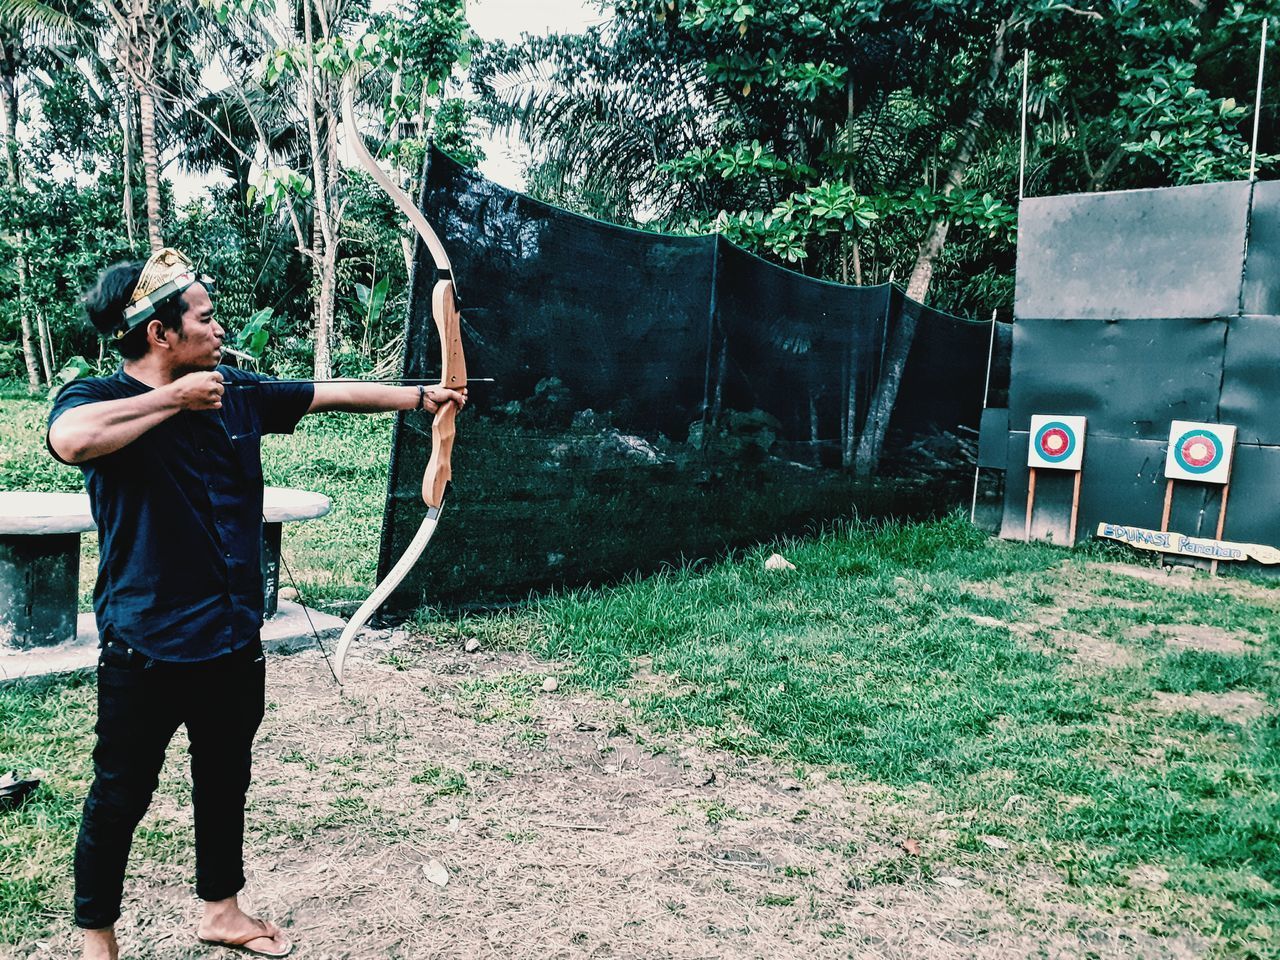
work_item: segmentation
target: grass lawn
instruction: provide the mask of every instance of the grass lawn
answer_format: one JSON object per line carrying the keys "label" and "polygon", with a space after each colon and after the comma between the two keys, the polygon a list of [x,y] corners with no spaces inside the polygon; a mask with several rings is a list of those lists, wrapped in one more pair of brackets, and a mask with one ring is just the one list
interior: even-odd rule
{"label": "grass lawn", "polygon": [[[1168,575],[1108,546],[1066,550],[993,541],[957,517],[914,525],[858,526],[604,589],[550,596],[511,612],[457,620],[424,614],[394,643],[366,643],[341,696],[315,653],[275,663],[251,809],[252,887],[262,903],[300,932],[301,956],[389,956],[1280,957],[1280,591],[1251,580]],[[0,686],[0,767],[45,770],[44,786],[21,810],[0,815],[0,942],[24,957],[66,948],[70,853],[88,771],[94,687],[85,676]],[[381,496],[374,443],[324,423],[274,455],[293,485],[363,492],[341,535],[297,562],[310,585],[336,597],[367,582],[373,540],[355,542],[361,509],[376,517]],[[190,810],[178,745],[134,848],[128,938],[173,937],[148,956],[189,957],[179,932],[190,926]],[[422,881],[427,856],[441,859],[454,877],[445,889]],[[777,548],[797,569],[767,572],[762,560]],[[369,458],[341,471],[340,443]],[[6,402],[7,461],[14,463],[12,415]],[[557,675],[559,691],[541,692],[544,674]],[[476,637],[482,651],[464,655],[461,640]]]}

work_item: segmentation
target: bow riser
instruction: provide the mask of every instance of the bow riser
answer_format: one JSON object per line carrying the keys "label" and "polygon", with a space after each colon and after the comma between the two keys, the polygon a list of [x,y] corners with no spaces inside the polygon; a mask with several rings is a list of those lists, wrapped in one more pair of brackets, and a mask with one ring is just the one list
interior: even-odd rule
{"label": "bow riser", "polygon": [[[466,367],[461,338],[460,316],[452,282],[448,280],[440,280],[434,286],[432,298],[432,315],[437,327],[441,345],[441,386],[465,391],[467,383]],[[432,428],[432,453],[423,477],[422,496],[426,505],[437,509],[441,507],[451,478],[451,457],[455,434],[456,405],[449,403],[441,406],[434,418]]]}

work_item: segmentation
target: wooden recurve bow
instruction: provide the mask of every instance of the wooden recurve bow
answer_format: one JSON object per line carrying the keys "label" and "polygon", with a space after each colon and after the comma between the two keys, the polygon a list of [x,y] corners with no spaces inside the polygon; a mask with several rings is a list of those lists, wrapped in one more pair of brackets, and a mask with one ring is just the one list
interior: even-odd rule
{"label": "wooden recurve bow", "polygon": [[[460,329],[460,315],[452,277],[452,268],[443,244],[418,207],[378,165],[365,146],[355,123],[354,108],[355,75],[352,71],[344,79],[342,109],[348,140],[358,160],[408,218],[432,256],[438,274],[432,293],[432,315],[441,343],[441,386],[461,391],[467,388],[466,365]],[[441,405],[433,420],[431,435],[431,455],[423,476],[422,495],[427,511],[421,525],[404,553],[347,624],[338,642],[335,655],[335,672],[338,682],[342,683],[346,656],[355,637],[369,619],[396,588],[416,563],[434,534],[451,479],[451,457],[455,436],[456,404],[449,402]]]}

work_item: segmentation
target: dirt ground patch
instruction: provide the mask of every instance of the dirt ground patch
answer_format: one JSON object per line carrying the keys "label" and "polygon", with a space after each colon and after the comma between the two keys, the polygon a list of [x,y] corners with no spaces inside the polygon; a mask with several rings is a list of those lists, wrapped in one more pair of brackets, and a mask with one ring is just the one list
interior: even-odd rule
{"label": "dirt ground patch", "polygon": [[1135,639],[1158,637],[1172,650],[1190,649],[1227,654],[1245,654],[1257,649],[1256,638],[1238,631],[1232,631],[1217,627],[1198,625],[1156,624],[1139,626],[1126,631],[1126,636]]}
{"label": "dirt ground patch", "polygon": [[1230,569],[1216,577],[1210,577],[1207,571],[1179,565],[1162,567],[1116,562],[1091,562],[1080,565],[1082,572],[1137,579],[1171,589],[1212,595],[1217,594],[1267,604],[1275,604],[1278,594],[1274,587],[1244,577],[1232,575]]}
{"label": "dirt ground patch", "polygon": [[1264,715],[1268,709],[1266,701],[1258,694],[1240,690],[1221,693],[1201,693],[1181,694],[1157,691],[1153,695],[1157,708],[1165,712],[1192,711],[1214,715],[1230,721],[1243,723]]}
{"label": "dirt ground patch", "polygon": [[1107,575],[1118,575],[1156,584],[1167,587],[1176,587],[1182,585],[1194,588],[1210,582],[1195,576],[1196,571],[1192,568],[1184,565],[1160,566],[1148,566],[1135,563],[1114,563],[1088,563],[1082,566],[1085,571],[1101,572]]}
{"label": "dirt ground patch", "polygon": [[[541,680],[556,667],[506,653],[467,655],[443,645],[419,653],[407,667],[353,662],[342,698],[316,653],[273,660],[251,799],[248,901],[290,929],[298,958],[902,958],[1191,958],[1205,948],[1195,937],[1153,937],[1137,913],[1125,920],[1072,903],[1059,876],[1016,847],[966,855],[946,846],[922,794],[830,779],[826,775],[704,749],[692,739],[658,739],[637,728],[627,706],[564,686],[555,694],[540,693]],[[142,861],[134,868],[120,932],[127,957],[229,959],[238,954],[199,947],[191,938],[197,914],[188,855],[166,863]],[[187,824],[190,812],[176,790],[159,799],[151,816]],[[70,931],[20,955],[71,957]],[[446,887],[428,883],[424,869],[434,859],[450,872]],[[905,837],[920,837],[920,856],[903,852]],[[165,777],[181,776],[180,754]]]}
{"label": "dirt ground patch", "polygon": [[1083,633],[1063,630],[1056,630],[1051,633],[1049,646],[1066,654],[1079,667],[1086,670],[1102,670],[1119,669],[1136,664],[1141,660],[1132,650],[1106,639]]}

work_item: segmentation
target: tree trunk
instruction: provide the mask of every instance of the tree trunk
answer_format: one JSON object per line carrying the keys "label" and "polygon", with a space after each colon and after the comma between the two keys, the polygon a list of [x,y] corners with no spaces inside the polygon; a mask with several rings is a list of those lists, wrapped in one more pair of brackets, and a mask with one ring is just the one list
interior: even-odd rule
{"label": "tree trunk", "polygon": [[808,391],[809,423],[809,429],[811,445],[811,455],[810,460],[815,467],[821,467],[821,451],[817,397],[811,384]]}
{"label": "tree trunk", "polygon": [[145,181],[149,244],[153,254],[164,246],[160,226],[161,220],[160,201],[159,168],[155,140],[155,116],[154,101],[150,92],[141,82],[138,91],[141,140]]}
{"label": "tree trunk", "polygon": [[851,343],[847,357],[848,373],[847,391],[845,397],[845,408],[843,412],[844,429],[842,433],[841,464],[844,469],[848,469],[853,463],[854,449],[854,426],[856,422],[856,399],[858,380],[856,375],[857,367],[857,347]]}
{"label": "tree trunk", "polygon": [[1117,146],[1111,153],[1100,167],[1090,177],[1087,187],[1087,192],[1097,192],[1105,189],[1107,182],[1127,154],[1122,146]]}
{"label": "tree trunk", "polygon": [[133,206],[132,185],[132,139],[133,135],[131,111],[132,91],[127,84],[122,84],[122,108],[121,112],[123,184],[121,200],[122,212],[125,223],[127,239],[130,249],[134,248],[136,230]]}
{"label": "tree trunk", "polygon": [[335,311],[337,267],[336,258],[330,250],[326,249],[320,263],[321,283],[317,305],[315,329],[314,367],[317,379],[328,379],[332,374],[332,319]]}
{"label": "tree trunk", "polygon": [[[19,103],[17,88],[17,74],[16,51],[7,41],[0,50],[0,112],[3,116],[4,147],[7,183],[16,192],[21,184],[18,155],[17,126]],[[16,270],[18,285],[18,311],[20,322],[22,349],[27,372],[29,389],[34,392],[40,388],[41,381],[29,309],[29,289],[26,253],[27,231],[23,229],[20,236],[16,260]]]}
{"label": "tree trunk", "polygon": [[[313,268],[318,275],[320,287],[316,305],[313,374],[316,379],[328,379],[332,376],[331,353],[335,307],[337,243],[333,198],[329,191],[331,170],[321,136],[319,111],[323,108],[328,114],[325,118],[332,130],[338,121],[336,112],[328,109],[330,102],[323,79],[314,59],[313,4],[308,0],[304,0],[302,7],[302,23],[304,35],[304,71],[301,77],[313,184],[314,212],[312,249],[318,255],[312,257]],[[313,234],[318,230],[318,242]]]}
{"label": "tree trunk", "polygon": [[20,249],[17,260],[19,296],[19,310],[22,347],[28,379],[28,387],[33,393],[41,387],[40,370],[37,363],[37,350],[27,303],[28,278],[25,251]]}
{"label": "tree trunk", "polygon": [[46,317],[38,314],[36,318],[40,352],[46,383],[52,384],[55,369],[50,333]]}
{"label": "tree trunk", "polygon": [[727,337],[721,337],[717,366],[717,374],[710,419],[711,428],[718,430],[722,411],[723,391],[724,380],[727,373]]}
{"label": "tree trunk", "polygon": [[8,42],[0,42],[0,113],[3,117],[4,137],[4,147],[7,182],[15,189],[19,184],[17,126],[19,103],[17,88],[17,75],[16,52]]}
{"label": "tree trunk", "polygon": [[[878,466],[887,430],[917,327],[918,313],[904,308],[891,331],[883,359],[879,382],[869,407],[861,436],[858,441],[854,466],[857,476],[871,476]],[[941,195],[948,196],[961,185],[971,160],[977,137],[1005,62],[1005,32],[1009,23],[1003,22],[997,29],[989,57],[987,73],[974,93],[972,106],[958,137],[956,151],[948,168]],[[927,228],[906,288],[906,296],[919,303],[925,302],[936,261],[944,247],[950,223],[945,211],[937,214]]]}

